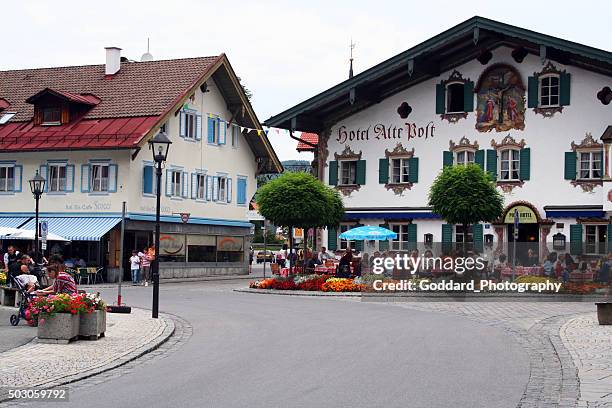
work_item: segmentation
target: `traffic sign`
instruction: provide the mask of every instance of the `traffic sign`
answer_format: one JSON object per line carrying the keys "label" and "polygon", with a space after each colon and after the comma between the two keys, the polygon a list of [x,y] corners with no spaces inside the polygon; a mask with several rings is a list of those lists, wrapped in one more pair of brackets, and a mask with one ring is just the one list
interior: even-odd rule
{"label": "traffic sign", "polygon": [[48,236],[48,222],[46,221],[41,221],[40,224],[40,231],[41,239],[44,241],[46,241]]}
{"label": "traffic sign", "polygon": [[515,209],[514,212],[514,229],[513,234],[515,242],[518,238],[519,220],[519,213],[518,209]]}

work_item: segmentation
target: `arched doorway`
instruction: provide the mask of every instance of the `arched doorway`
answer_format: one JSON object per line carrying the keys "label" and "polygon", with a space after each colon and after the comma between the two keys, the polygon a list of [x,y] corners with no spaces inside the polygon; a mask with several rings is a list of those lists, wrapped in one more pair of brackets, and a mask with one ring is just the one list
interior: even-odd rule
{"label": "arched doorway", "polygon": [[[517,264],[527,265],[530,263],[528,254],[530,250],[539,256],[539,247],[540,227],[541,219],[538,210],[530,203],[524,201],[520,201],[509,204],[503,214],[503,222],[506,226],[506,237],[509,245],[508,252],[508,258],[511,262],[513,258],[515,240],[516,240],[516,248]],[[518,213],[518,227],[515,239],[515,213]]]}

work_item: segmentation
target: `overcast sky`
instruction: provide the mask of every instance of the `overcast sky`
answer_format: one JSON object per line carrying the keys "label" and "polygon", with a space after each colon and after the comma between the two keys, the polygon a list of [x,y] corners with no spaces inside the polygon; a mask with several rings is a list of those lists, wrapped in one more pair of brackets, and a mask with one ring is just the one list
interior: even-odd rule
{"label": "overcast sky", "polygon": [[[123,55],[136,60],[146,51],[146,38],[151,38],[151,52],[155,59],[162,59],[227,54],[234,69],[254,95],[252,102],[261,122],[347,78],[350,38],[355,42],[355,73],[360,72],[435,35],[475,15],[486,17],[610,51],[612,5],[611,1],[487,1],[473,0],[465,2],[419,1],[303,1],[293,4],[289,1],[156,1],[152,0],[134,1],[55,1],[7,1],[2,8],[2,51],[0,55],[0,70],[8,69],[104,63],[104,46],[119,46]],[[296,141],[271,133],[270,138],[281,160],[311,158],[295,151]]]}

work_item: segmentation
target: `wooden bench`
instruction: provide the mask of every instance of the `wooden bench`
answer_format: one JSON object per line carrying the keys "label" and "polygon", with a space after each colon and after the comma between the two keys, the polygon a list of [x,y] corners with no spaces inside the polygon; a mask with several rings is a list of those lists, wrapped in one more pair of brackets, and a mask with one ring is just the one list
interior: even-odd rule
{"label": "wooden bench", "polygon": [[22,299],[19,291],[15,288],[10,288],[6,286],[0,286],[0,305],[12,307],[18,307],[19,303]]}

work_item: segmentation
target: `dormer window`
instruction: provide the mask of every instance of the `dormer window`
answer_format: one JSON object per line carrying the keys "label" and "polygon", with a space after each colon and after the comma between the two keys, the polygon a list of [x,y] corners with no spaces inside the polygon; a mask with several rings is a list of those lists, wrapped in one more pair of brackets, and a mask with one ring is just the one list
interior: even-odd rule
{"label": "dormer window", "polygon": [[41,107],[41,125],[61,125],[61,114],[62,110],[60,107],[50,106],[45,107]]}
{"label": "dormer window", "polygon": [[7,112],[3,113],[0,113],[0,125],[3,125],[7,123],[12,117],[16,115],[16,112]]}

